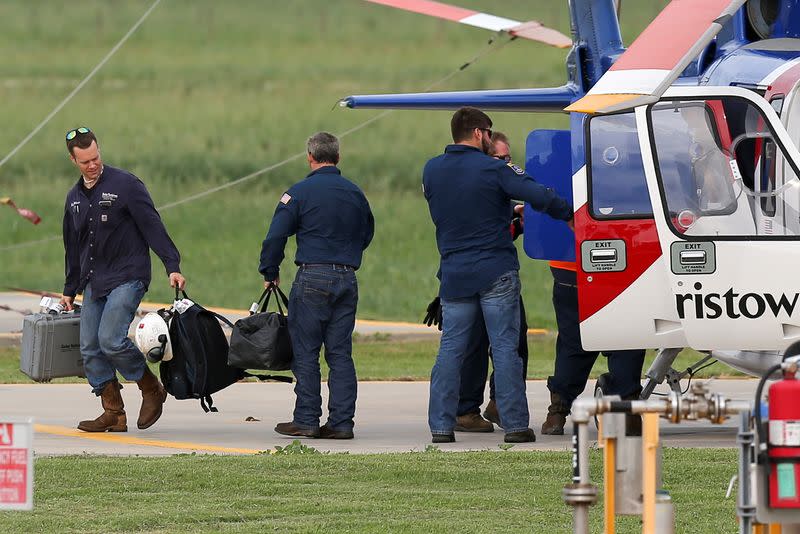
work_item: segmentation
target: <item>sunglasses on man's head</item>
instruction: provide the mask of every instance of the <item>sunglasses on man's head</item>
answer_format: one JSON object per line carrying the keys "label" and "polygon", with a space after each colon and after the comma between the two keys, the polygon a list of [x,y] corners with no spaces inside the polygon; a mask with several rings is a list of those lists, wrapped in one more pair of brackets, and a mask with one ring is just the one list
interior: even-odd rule
{"label": "sunglasses on man's head", "polygon": [[73,139],[79,134],[86,134],[91,132],[90,128],[84,127],[79,127],[71,130],[66,133],[66,140],[68,141]]}
{"label": "sunglasses on man's head", "polygon": [[495,154],[493,157],[497,159],[509,162],[511,161],[511,156],[508,154],[503,155],[499,154]]}

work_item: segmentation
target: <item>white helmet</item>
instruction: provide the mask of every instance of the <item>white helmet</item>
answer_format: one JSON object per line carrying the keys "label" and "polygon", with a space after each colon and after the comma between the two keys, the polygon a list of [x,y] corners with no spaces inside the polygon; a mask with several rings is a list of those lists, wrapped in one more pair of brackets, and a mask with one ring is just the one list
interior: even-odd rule
{"label": "white helmet", "polygon": [[135,340],[137,346],[145,356],[147,360],[153,363],[161,361],[168,361],[172,359],[171,342],[167,323],[165,319],[157,313],[151,312],[144,317],[136,327]]}

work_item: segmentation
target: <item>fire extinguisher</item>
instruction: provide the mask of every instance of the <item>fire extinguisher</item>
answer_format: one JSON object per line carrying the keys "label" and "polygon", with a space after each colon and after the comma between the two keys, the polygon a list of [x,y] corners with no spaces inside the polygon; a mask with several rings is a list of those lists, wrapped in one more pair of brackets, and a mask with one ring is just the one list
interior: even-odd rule
{"label": "fire extinguisher", "polygon": [[[785,362],[771,368],[762,378],[758,387],[756,409],[761,455],[767,469],[769,506],[773,508],[792,509],[800,509],[800,382],[795,376],[798,369],[798,362]],[[768,442],[763,439],[763,427],[760,420],[760,397],[767,378],[780,369],[783,374],[782,379],[775,382],[769,387],[768,422]],[[762,454],[766,447],[766,457]]]}

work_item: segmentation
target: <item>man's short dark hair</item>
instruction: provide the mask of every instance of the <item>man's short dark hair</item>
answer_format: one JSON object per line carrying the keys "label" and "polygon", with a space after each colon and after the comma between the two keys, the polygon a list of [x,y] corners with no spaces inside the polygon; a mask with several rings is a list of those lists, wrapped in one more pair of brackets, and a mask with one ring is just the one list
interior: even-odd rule
{"label": "man's short dark hair", "polygon": [[317,163],[325,163],[338,164],[339,160],[339,142],[336,136],[327,132],[318,132],[311,136],[307,142],[307,151]]}
{"label": "man's short dark hair", "polygon": [[490,129],[493,124],[489,116],[477,108],[471,107],[462,107],[455,112],[451,120],[451,132],[453,141],[457,143],[469,139],[472,133],[475,128]]}
{"label": "man's short dark hair", "polygon": [[85,133],[76,132],[76,135],[71,139],[66,141],[66,144],[69,154],[74,157],[74,148],[86,149],[90,147],[93,142],[99,144],[95,135],[91,130]]}

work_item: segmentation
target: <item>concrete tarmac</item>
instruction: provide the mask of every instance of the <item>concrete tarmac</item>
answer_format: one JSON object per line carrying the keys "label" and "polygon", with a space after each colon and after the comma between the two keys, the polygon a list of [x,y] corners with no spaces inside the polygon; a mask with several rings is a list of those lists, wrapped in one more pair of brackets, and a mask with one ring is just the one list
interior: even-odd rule
{"label": "concrete tarmac", "polygon": [[[129,421],[127,433],[88,434],[76,430],[77,421],[100,415],[100,401],[91,394],[86,384],[38,384],[0,385],[0,418],[11,416],[34,417],[36,425],[35,451],[38,455],[89,454],[133,455],[159,455],[191,452],[233,454],[251,454],[289,444],[293,439],[276,434],[273,430],[276,423],[291,420],[294,397],[292,385],[273,383],[244,383],[234,385],[213,396],[219,413],[204,413],[198,401],[168,399],[162,419],[150,429],[139,431],[135,424],[141,400],[136,384],[126,384],[122,392],[126,403]],[[304,440],[310,445],[323,451],[361,453],[423,451],[430,443],[427,421],[428,382],[368,382],[360,383],[354,440]],[[737,423],[735,418],[722,425],[694,422],[677,425],[662,420],[662,436],[667,446],[684,447],[734,447]],[[0,293],[0,345],[19,345],[23,314],[38,310],[39,296],[22,293]],[[528,381],[527,388],[532,426],[537,434],[537,443],[515,445],[515,450],[544,449],[566,450],[571,447],[571,436],[542,436],[539,432],[550,399],[544,381]],[[362,335],[389,334],[394,338],[434,338],[439,335],[438,330],[417,324],[374,321],[356,321],[356,332]],[[498,428],[492,434],[458,433],[456,443],[439,445],[441,450],[496,450],[503,441],[502,431]],[[730,398],[752,400],[757,381],[744,379],[711,381],[711,390]],[[233,321],[248,313],[241,310],[215,309]],[[156,310],[164,304],[143,303],[141,312]],[[594,387],[591,382],[585,391],[590,395]],[[323,383],[323,407],[327,390]]]}
{"label": "concrete tarmac", "polygon": [[[219,413],[205,413],[197,400],[178,401],[169,396],[162,419],[149,429],[141,431],[135,425],[141,397],[135,384],[125,384],[122,392],[128,416],[128,432],[95,434],[75,430],[78,420],[98,416],[101,410],[99,399],[91,394],[87,385],[71,384],[0,385],[0,423],[4,417],[33,417],[36,424],[34,447],[38,456],[78,454],[131,455],[165,455],[181,453],[252,454],[290,444],[293,438],[278,435],[273,429],[276,423],[291,420],[294,397],[292,385],[275,383],[239,383],[213,395]],[[360,382],[354,440],[303,439],[304,443],[321,451],[367,453],[422,451],[431,443],[427,424],[428,382]],[[691,422],[677,425],[661,420],[661,434],[665,445],[672,447],[734,447],[737,421],[735,417],[720,426],[707,422]],[[528,381],[527,386],[532,426],[538,435],[535,443],[514,445],[514,450],[568,450],[571,446],[571,423],[565,436],[544,436],[539,433],[549,399],[545,381]],[[442,451],[496,450],[503,441],[503,432],[496,428],[494,433],[456,433],[456,443],[438,445]],[[757,384],[755,380],[711,380],[710,387],[713,392],[732,398],[751,400]],[[326,404],[327,389],[323,383],[323,408]],[[594,390],[591,383],[586,392]]]}

